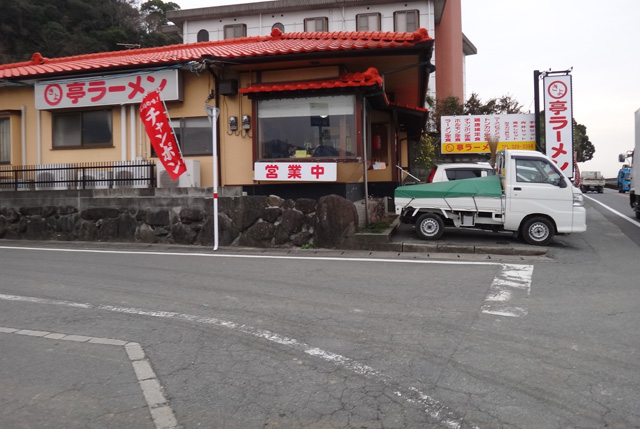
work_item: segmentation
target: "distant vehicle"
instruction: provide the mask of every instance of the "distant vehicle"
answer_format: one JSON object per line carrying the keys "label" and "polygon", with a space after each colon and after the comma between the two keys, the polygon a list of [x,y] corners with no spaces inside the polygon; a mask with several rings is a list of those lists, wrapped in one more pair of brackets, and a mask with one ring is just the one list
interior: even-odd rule
{"label": "distant vehicle", "polygon": [[606,183],[605,179],[600,171],[584,171],[581,173],[580,184],[580,188],[583,193],[586,193],[590,191],[595,191],[602,194]]}
{"label": "distant vehicle", "polygon": [[624,165],[622,166],[624,167],[619,170],[617,178],[617,188],[619,193],[625,193],[630,190],[630,180],[631,170],[630,166]]}
{"label": "distant vehicle", "polygon": [[428,183],[450,181],[464,179],[490,176],[496,174],[495,170],[488,162],[481,162],[477,163],[449,163],[437,164],[431,171],[427,181]]}
{"label": "distant vehicle", "polygon": [[557,233],[586,232],[586,212],[583,206],[583,194],[579,189],[571,185],[568,179],[550,158],[540,152],[505,149],[496,153],[496,165],[499,175],[436,183],[415,184],[396,188],[394,195],[395,209],[402,223],[414,224],[417,235],[424,240],[436,240],[442,236],[445,226],[458,229],[471,228],[513,232],[523,238],[527,243],[535,245],[547,245]]}

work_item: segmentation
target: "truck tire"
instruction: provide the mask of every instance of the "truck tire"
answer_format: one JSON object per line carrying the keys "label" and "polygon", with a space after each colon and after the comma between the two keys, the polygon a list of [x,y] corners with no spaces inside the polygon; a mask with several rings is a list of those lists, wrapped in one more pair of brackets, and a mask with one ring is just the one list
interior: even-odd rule
{"label": "truck tire", "polygon": [[599,193],[603,193],[603,187],[598,187],[597,192]]}
{"label": "truck tire", "polygon": [[416,222],[416,232],[418,236],[422,239],[429,240],[436,240],[440,238],[444,232],[444,223],[441,217],[434,213],[427,213],[420,216]]}
{"label": "truck tire", "polygon": [[554,228],[552,223],[547,218],[539,216],[535,216],[528,219],[522,224],[521,231],[521,235],[528,244],[535,245],[548,245],[553,238],[554,234]]}

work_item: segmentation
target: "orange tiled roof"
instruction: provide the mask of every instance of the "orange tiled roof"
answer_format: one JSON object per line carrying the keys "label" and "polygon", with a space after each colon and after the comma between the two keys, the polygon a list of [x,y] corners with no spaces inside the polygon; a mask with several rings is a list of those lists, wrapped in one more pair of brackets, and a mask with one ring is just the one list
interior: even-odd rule
{"label": "orange tiled roof", "polygon": [[228,40],[177,45],[122,51],[108,52],[50,59],[42,57],[39,53],[34,54],[30,61],[12,64],[0,65],[0,78],[27,78],[53,74],[142,66],[178,64],[201,59],[204,55],[223,60],[236,60],[259,57],[324,52],[387,49],[409,47],[433,41],[424,28],[412,33],[378,32],[348,32],[282,33],[275,28],[269,36],[246,37]]}
{"label": "orange tiled roof", "polygon": [[377,69],[372,67],[362,73],[343,73],[339,78],[335,79],[315,80],[292,82],[262,83],[254,84],[246,88],[239,89],[239,93],[247,94],[271,92],[296,91],[319,89],[328,89],[352,87],[373,86],[375,85],[382,86],[383,80]]}

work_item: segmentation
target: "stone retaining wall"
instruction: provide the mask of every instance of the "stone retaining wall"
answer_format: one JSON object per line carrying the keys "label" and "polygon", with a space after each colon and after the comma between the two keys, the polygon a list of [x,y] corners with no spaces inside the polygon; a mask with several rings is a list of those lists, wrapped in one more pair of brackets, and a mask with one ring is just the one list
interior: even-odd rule
{"label": "stone retaining wall", "polygon": [[[157,195],[147,190],[141,190],[130,195],[110,192],[66,191],[56,196],[26,192],[3,193],[0,202],[0,238],[18,240],[100,241],[179,244],[209,246],[213,244],[213,200],[202,195]],[[316,200],[305,198],[286,200],[276,196],[244,196],[222,197],[218,199],[219,246],[275,247],[306,246],[331,248],[352,247],[358,226],[358,215],[355,204],[337,195],[329,195]]]}

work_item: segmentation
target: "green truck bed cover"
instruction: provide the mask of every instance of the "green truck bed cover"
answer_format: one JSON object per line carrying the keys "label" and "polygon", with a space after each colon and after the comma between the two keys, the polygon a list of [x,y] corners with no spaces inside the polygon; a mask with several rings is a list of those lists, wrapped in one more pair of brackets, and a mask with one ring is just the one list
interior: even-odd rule
{"label": "green truck bed cover", "polygon": [[490,197],[502,197],[502,192],[501,181],[498,175],[484,177],[458,180],[444,182],[430,183],[402,186],[396,188],[394,194],[395,198],[442,198],[465,197],[475,196]]}

